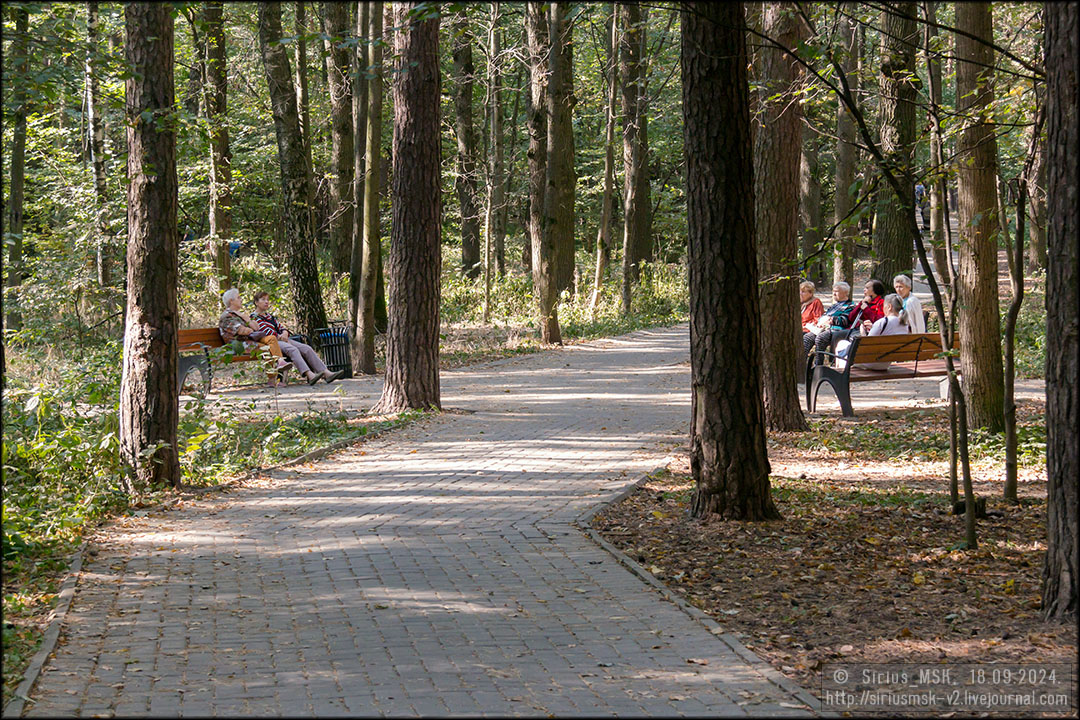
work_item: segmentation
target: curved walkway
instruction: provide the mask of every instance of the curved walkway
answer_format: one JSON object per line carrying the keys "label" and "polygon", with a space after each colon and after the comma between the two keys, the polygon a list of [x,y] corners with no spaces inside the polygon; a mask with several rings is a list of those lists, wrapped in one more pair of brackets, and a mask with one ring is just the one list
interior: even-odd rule
{"label": "curved walkway", "polygon": [[[684,324],[443,373],[443,404],[450,412],[246,487],[120,523],[82,573],[60,646],[46,666],[24,715],[289,715],[756,715],[809,715],[794,688],[727,636],[719,636],[650,587],[582,532],[574,521],[659,464],[665,447],[685,442],[689,412],[688,331]],[[343,382],[346,393],[362,395],[374,381]]]}

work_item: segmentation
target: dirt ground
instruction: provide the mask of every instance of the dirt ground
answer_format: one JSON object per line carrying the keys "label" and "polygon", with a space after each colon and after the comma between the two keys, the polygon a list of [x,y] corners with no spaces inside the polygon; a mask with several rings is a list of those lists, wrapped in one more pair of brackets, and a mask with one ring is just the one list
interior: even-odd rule
{"label": "dirt ground", "polygon": [[[1018,506],[1001,501],[1001,464],[988,461],[973,466],[976,496],[988,498],[989,517],[978,522],[978,548],[970,553],[958,548],[964,537],[964,519],[950,513],[947,462],[928,446],[924,453],[890,458],[876,457],[862,448],[815,442],[814,437],[843,437],[845,423],[873,423],[885,438],[912,432],[912,416],[896,411],[866,411],[856,420],[828,419],[820,433],[770,434],[773,495],[783,520],[756,523],[700,521],[688,517],[693,485],[686,446],[667,470],[650,477],[636,493],[594,518],[594,528],[690,603],[703,610],[789,678],[811,690],[819,689],[823,663],[971,663],[1071,663],[1076,677],[1077,628],[1040,621],[1040,576],[1045,543],[1045,465],[1021,468]],[[918,411],[919,433],[947,432],[947,413],[942,407]],[[1044,411],[1043,401],[1027,401],[1019,407],[1020,422]]]}

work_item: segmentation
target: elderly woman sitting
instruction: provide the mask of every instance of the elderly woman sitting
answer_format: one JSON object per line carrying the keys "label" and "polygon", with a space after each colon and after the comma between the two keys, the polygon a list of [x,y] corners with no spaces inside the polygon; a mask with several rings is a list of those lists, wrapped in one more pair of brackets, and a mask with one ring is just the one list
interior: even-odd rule
{"label": "elderly woman sitting", "polygon": [[809,355],[816,348],[816,364],[822,364],[825,352],[830,349],[833,332],[841,333],[846,331],[849,326],[849,313],[855,304],[850,300],[851,287],[848,283],[841,281],[834,284],[832,289],[834,302],[816,321],[808,326],[804,326],[803,345],[805,354]]}
{"label": "elderly woman sitting", "polygon": [[235,288],[230,288],[223,293],[222,300],[225,309],[219,319],[218,328],[224,343],[240,342],[245,350],[249,351],[264,346],[268,348],[272,357],[277,359],[275,368],[272,364],[268,370],[268,387],[278,387],[278,373],[287,371],[293,364],[285,359],[275,337],[259,330],[256,322],[243,310],[239,297],[239,291]]}

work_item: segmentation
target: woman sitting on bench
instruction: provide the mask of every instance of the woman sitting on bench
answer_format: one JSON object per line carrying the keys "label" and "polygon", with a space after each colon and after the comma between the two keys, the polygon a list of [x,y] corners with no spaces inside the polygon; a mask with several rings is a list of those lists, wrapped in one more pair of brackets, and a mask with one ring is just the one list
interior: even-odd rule
{"label": "woman sitting on bench", "polygon": [[[888,294],[883,301],[884,316],[872,323],[868,320],[863,323],[862,334],[867,337],[882,335],[907,334],[911,332],[906,317],[903,313],[903,300],[896,294]],[[837,346],[837,369],[842,371],[845,366],[847,353],[851,342],[843,339]],[[877,370],[886,370],[891,362],[872,362],[870,363],[857,363],[856,366]]]}
{"label": "woman sitting on bench", "polygon": [[223,293],[222,300],[225,310],[219,318],[218,329],[223,341],[227,345],[234,342],[240,342],[245,350],[256,349],[257,343],[268,348],[272,356],[277,358],[276,368],[268,370],[268,387],[278,387],[278,372],[284,373],[294,365],[285,359],[276,337],[259,330],[248,314],[242,308],[239,297],[239,291],[235,288],[230,288]]}

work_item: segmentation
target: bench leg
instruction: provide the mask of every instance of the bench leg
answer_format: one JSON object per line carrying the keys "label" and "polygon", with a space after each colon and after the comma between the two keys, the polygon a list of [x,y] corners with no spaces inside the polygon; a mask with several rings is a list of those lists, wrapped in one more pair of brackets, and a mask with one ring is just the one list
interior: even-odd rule
{"label": "bench leg", "polygon": [[849,385],[842,376],[838,377],[827,375],[815,378],[812,395],[808,396],[809,404],[809,412],[815,412],[818,394],[822,385],[826,383],[830,385],[841,406],[842,414],[845,417],[855,417],[851,403],[849,391]]}
{"label": "bench leg", "polygon": [[203,391],[204,395],[209,394],[212,381],[209,360],[204,356],[185,356],[178,358],[177,373],[177,387],[178,391],[182,388],[189,374],[197,369],[203,382]]}

